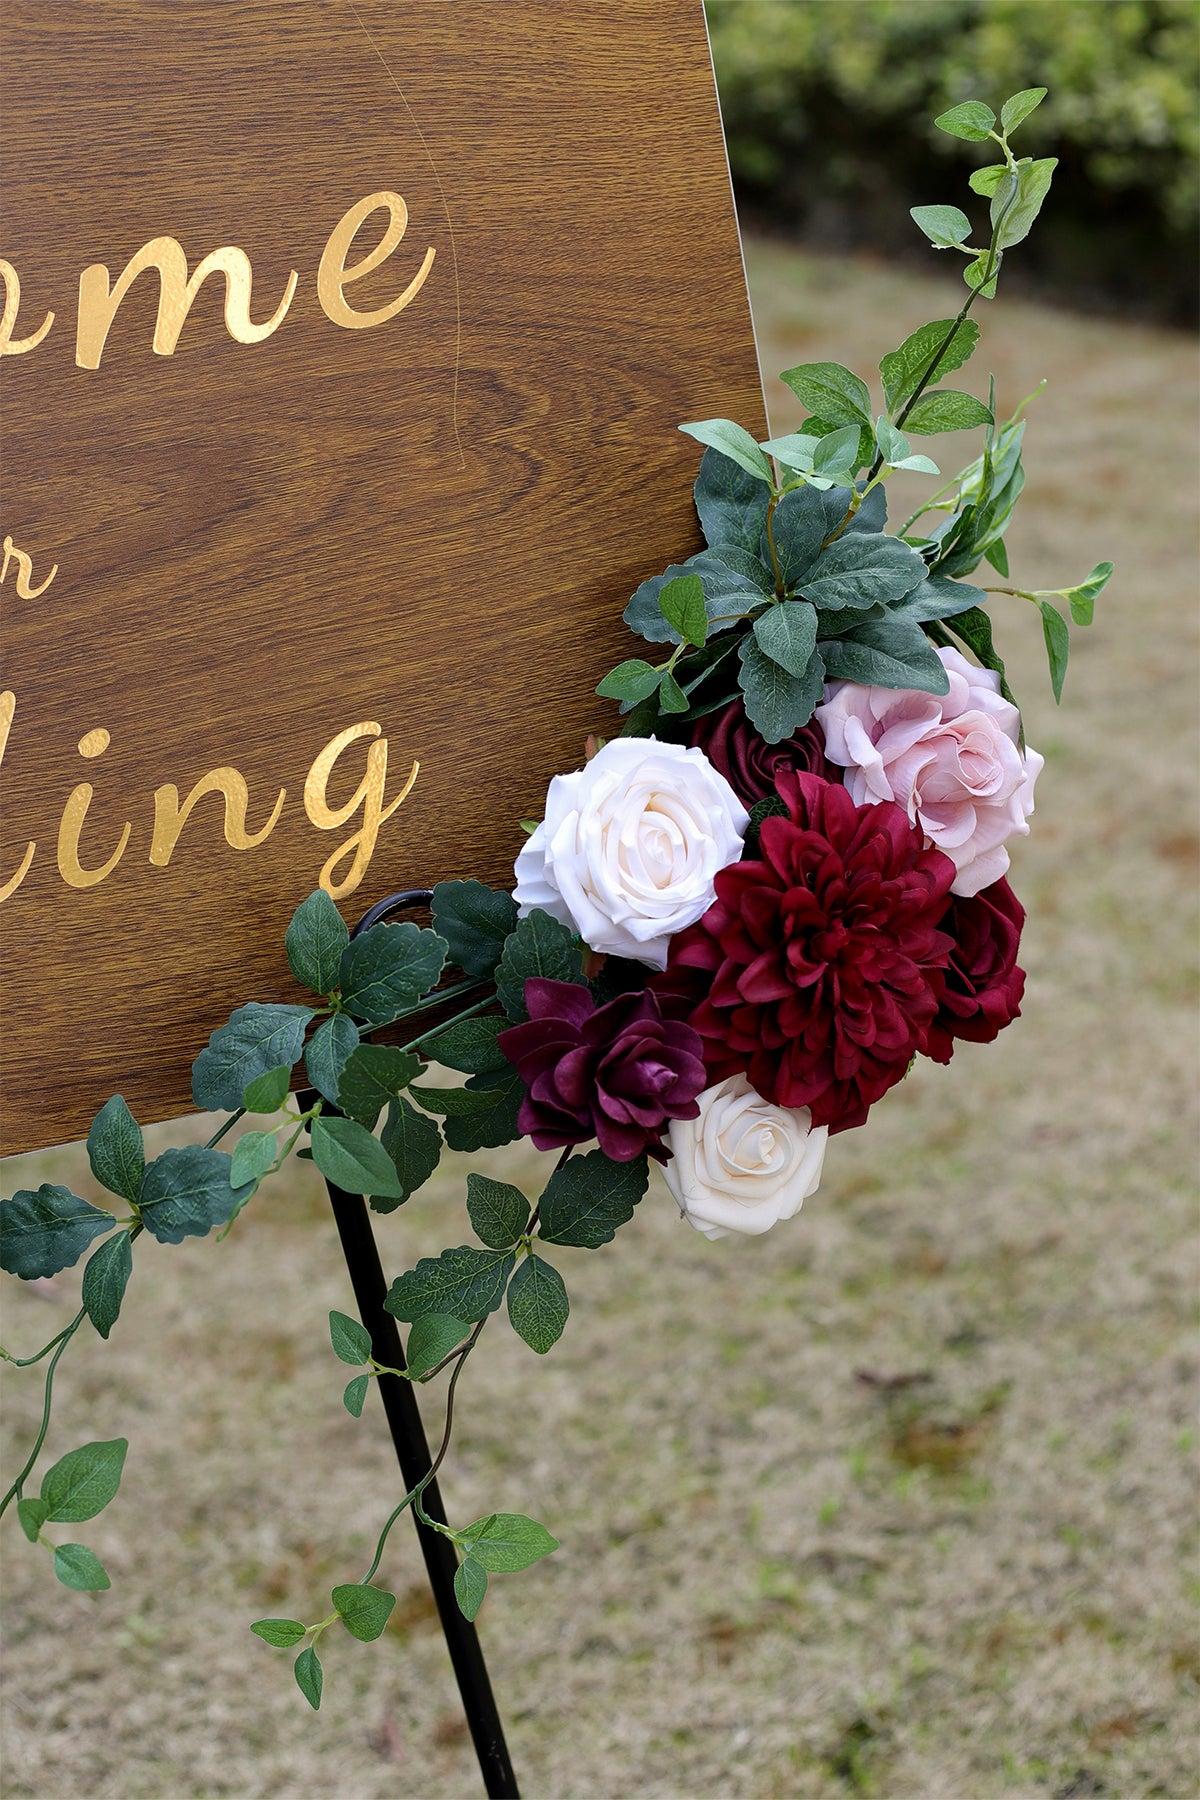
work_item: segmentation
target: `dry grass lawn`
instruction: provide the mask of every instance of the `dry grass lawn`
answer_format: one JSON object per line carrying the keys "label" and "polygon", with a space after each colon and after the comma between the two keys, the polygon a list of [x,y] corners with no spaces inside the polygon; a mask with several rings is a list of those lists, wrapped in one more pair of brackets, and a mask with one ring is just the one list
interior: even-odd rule
{"label": "dry grass lawn", "polygon": [[[1029,493],[1011,539],[1014,576],[1040,586],[1079,577],[1103,554],[1119,564],[1093,633],[1078,635],[1061,714],[1050,698],[1036,618],[1014,600],[1002,629],[1031,741],[1047,754],[1033,836],[1017,850],[1014,882],[1029,907],[1027,1016],[993,1048],[963,1047],[948,1071],[926,1064],[828,1155],[825,1185],[797,1220],[763,1239],[711,1245],[678,1223],[661,1188],[603,1254],[561,1254],[576,1309],[562,1343],[543,1365],[504,1327],[469,1369],[445,1494],[458,1521],[496,1507],[531,1510],[562,1538],[562,1552],[526,1575],[497,1579],[480,1623],[524,1791],[531,1797],[706,1796],[991,1800],[992,1796],[1194,1796],[1197,1791],[1195,1016],[1195,372],[1190,340],[1003,302],[986,322],[985,354],[1008,401],[1053,374],[1029,431]],[[67,1593],[12,1527],[3,1539],[7,1674],[4,1794],[58,1800],[184,1796],[325,1797],[473,1796],[477,1775],[410,1531],[397,1531],[383,1573],[400,1600],[380,1645],[327,1640],[325,1709],[313,1717],[293,1687],[287,1658],[252,1639],[246,1624],[267,1612],[317,1617],[333,1582],[355,1576],[397,1486],[375,1399],[357,1424],[340,1407],[343,1373],[325,1344],[325,1311],[350,1304],[330,1220],[311,1169],[254,1207],[226,1245],[140,1246],[126,1311],[107,1349],[91,1343],[63,1363],[55,1446],[125,1432],[133,1445],[120,1500],[85,1532],[115,1577],[100,1600]],[[750,265],[765,371],[824,356],[868,367],[909,328],[946,311],[953,284],[752,244]],[[459,1238],[462,1169],[454,1167],[381,1230],[391,1269]],[[5,1342],[20,1352],[45,1341],[76,1305],[77,1278],[64,1275],[46,1292],[5,1290]],[[81,1152],[14,1161],[5,1189],[52,1177],[92,1193]],[[7,1442],[27,1441],[38,1401],[32,1377],[9,1376]],[[785,390],[769,382],[776,429],[796,422]],[[536,1156],[505,1154],[513,1178],[538,1181]]]}

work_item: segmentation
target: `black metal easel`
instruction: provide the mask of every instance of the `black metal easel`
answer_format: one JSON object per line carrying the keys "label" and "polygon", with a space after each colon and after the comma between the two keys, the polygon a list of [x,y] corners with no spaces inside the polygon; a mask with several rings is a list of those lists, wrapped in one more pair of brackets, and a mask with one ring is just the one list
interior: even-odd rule
{"label": "black metal easel", "polygon": [[[458,1559],[449,1540],[422,1523],[413,1510],[413,1518],[487,1794],[497,1800],[517,1800],[518,1791],[476,1626],[462,1615],[452,1588]],[[384,1308],[387,1286],[367,1204],[362,1196],[349,1194],[326,1182],[329,1197],[362,1323],[370,1335],[374,1359],[399,1370],[406,1366],[397,1321]],[[432,1460],[412,1382],[387,1374],[378,1377],[378,1385],[405,1489],[410,1489],[427,1473]],[[414,889],[392,894],[368,910],[354,929],[353,936],[403,910],[429,905],[430,890]],[[436,1479],[423,1492],[424,1511],[442,1523],[447,1522]],[[311,1106],[318,1096],[314,1093],[301,1096],[302,1106]]]}

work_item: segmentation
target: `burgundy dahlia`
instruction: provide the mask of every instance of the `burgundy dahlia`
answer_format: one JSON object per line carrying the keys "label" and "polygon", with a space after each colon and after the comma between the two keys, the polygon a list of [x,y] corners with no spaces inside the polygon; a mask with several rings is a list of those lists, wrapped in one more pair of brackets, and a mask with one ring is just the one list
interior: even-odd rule
{"label": "burgundy dahlia", "polygon": [[956,1038],[988,1043],[1019,1014],[1026,976],[1016,961],[1025,914],[1007,880],[1003,878],[971,897],[953,897],[939,925],[953,940],[939,1007],[922,1046],[927,1054],[941,1063],[949,1063]]}
{"label": "burgundy dahlia", "polygon": [[814,1124],[828,1124],[832,1133],[863,1123],[872,1104],[904,1075],[936,1012],[952,940],[940,928],[955,867],[941,851],[925,847],[922,833],[893,801],[857,806],[843,786],[810,774],[783,773],[776,784],[790,816],[766,818],[760,828],[759,857],[728,867],[716,876],[716,900],[701,920],[673,941],[666,976],[654,980],[668,1011],[676,1015],[690,988],[693,1004],[685,1014],[703,1040],[710,1082],[742,1069],[761,1096],[785,1107],[810,1107]]}
{"label": "burgundy dahlia", "polygon": [[691,746],[701,748],[747,808],[752,808],[758,801],[775,793],[776,775],[789,770],[814,773],[831,780],[842,781],[842,771],[826,762],[824,733],[815,721],[798,729],[790,738],[769,745],[747,718],[743,702],[739,699],[697,721],[691,733]]}
{"label": "burgundy dahlia", "polygon": [[646,989],[622,995],[598,1008],[588,988],[564,981],[530,977],[524,988],[529,1020],[506,1029],[498,1038],[499,1048],[517,1068],[527,1090],[517,1123],[539,1150],[561,1148],[596,1138],[603,1152],[615,1161],[631,1161],[645,1151],[665,1161],[660,1141],[669,1120],[698,1117],[697,1097],[707,1083],[700,1038],[688,1025],[665,1018],[655,995]]}

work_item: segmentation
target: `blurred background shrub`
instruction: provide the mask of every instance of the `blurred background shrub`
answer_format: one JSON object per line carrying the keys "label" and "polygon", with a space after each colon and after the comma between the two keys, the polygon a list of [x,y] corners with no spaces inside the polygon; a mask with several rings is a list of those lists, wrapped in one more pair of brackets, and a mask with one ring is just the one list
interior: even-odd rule
{"label": "blurred background shrub", "polygon": [[[888,0],[706,0],[733,172],[743,219],[833,250],[860,247],[927,256],[925,241],[906,219],[909,204],[956,198],[965,147],[932,128],[933,116],[966,97],[994,102],[1027,86],[1046,85],[1050,96],[1022,130],[1021,154],[1059,156],[1052,227],[1033,234],[1012,277],[1080,304],[1186,322],[1195,317],[1196,218],[1200,183],[1200,13],[1190,0]],[[946,163],[945,190],[930,173]],[[977,161],[991,161],[988,145],[978,145]]]}

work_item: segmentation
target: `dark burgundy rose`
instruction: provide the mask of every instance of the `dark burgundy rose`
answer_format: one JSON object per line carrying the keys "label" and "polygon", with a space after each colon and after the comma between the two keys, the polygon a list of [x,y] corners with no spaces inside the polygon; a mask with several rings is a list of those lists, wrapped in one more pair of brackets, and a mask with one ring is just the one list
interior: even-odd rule
{"label": "dark burgundy rose", "polygon": [[742,700],[735,700],[725,707],[699,719],[692,730],[690,745],[701,748],[749,810],[761,799],[775,794],[776,774],[790,770],[818,774],[829,780],[841,781],[843,772],[826,762],[824,734],[815,720],[779,743],[769,745],[747,718]]}
{"label": "dark burgundy rose", "polygon": [[954,940],[945,974],[941,1001],[923,1047],[927,1054],[941,1063],[949,1063],[956,1038],[989,1043],[1019,1014],[1026,976],[1016,962],[1025,915],[1007,880],[1003,878],[972,897],[953,896],[939,927]]}
{"label": "dark burgundy rose", "polygon": [[955,869],[943,852],[925,846],[922,833],[894,802],[858,806],[842,784],[789,771],[775,784],[789,816],[766,818],[760,829],[758,857],[728,867],[716,876],[716,899],[704,917],[672,942],[667,972],[651,982],[670,1017],[683,1011],[702,1039],[710,1083],[741,1070],[764,1098],[786,1107],[809,1107],[814,1122],[838,1131],[863,1123],[872,1104],[904,1075],[936,1015],[952,939],[940,929]]}
{"label": "dark burgundy rose", "polygon": [[524,985],[529,1021],[507,1028],[498,1038],[499,1048],[516,1067],[527,1089],[518,1120],[521,1131],[541,1150],[561,1148],[594,1139],[613,1161],[630,1161],[645,1152],[665,1161],[661,1140],[668,1121],[698,1117],[697,1097],[707,1084],[701,1040],[687,1024],[665,1019],[657,998],[646,989],[621,995],[599,1008],[586,986],[532,977]]}

